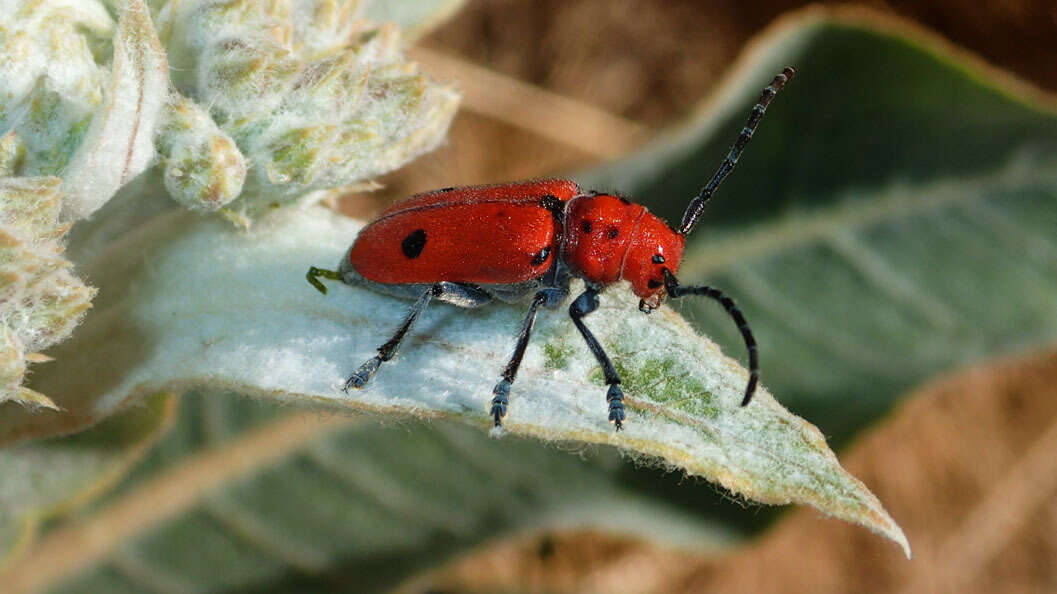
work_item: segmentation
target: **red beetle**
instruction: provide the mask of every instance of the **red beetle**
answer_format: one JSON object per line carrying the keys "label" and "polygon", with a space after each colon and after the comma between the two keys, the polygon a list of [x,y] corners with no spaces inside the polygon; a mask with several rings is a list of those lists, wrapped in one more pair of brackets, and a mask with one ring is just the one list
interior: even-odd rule
{"label": "red beetle", "polygon": [[480,307],[495,300],[510,302],[532,301],[517,338],[516,348],[493,391],[491,414],[497,428],[507,413],[509,392],[525,352],[539,307],[554,309],[568,296],[571,277],[583,278],[587,289],[572,302],[568,313],[604,372],[610,420],[619,431],[625,418],[619,374],[582,319],[598,307],[598,292],[623,278],[641,299],[639,309],[647,314],[667,296],[703,295],[718,301],[735,321],[748,347],[750,375],[741,406],[749,404],[758,380],[758,351],[747,322],[731,298],[709,286],[681,286],[676,277],[686,239],[710,198],[735,165],[772,98],[795,73],[788,67],[765,88],[735,143],[711,180],[690,203],[678,228],[673,228],[641,206],[615,195],[584,191],[573,181],[545,180],[445,189],[420,194],[390,207],[361,231],[335,271],[311,268],[306,277],[320,292],[327,293],[320,276],[415,300],[407,316],[391,338],[347,379],[345,389],[363,387],[384,361],[388,361],[433,298],[461,307]]}

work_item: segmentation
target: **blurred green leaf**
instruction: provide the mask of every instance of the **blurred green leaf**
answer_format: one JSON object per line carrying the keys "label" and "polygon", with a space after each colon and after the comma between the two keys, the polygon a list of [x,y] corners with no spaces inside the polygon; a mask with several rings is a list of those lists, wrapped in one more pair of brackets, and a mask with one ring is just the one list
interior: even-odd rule
{"label": "blurred green leaf", "polygon": [[[112,494],[77,522],[59,526],[45,537],[46,565],[58,574],[78,563],[87,571],[50,591],[65,592],[129,592],[162,587],[177,591],[321,591],[343,582],[359,593],[393,585],[414,570],[429,567],[496,534],[552,526],[593,527],[636,534],[665,535],[667,541],[703,551],[713,551],[731,540],[731,534],[649,498],[630,494],[611,473],[620,460],[613,449],[593,452],[588,460],[523,438],[492,439],[476,428],[444,421],[381,426],[374,418],[322,417],[275,404],[222,394],[184,396],[177,425],[141,466]],[[97,551],[83,536],[96,528],[119,532],[124,538],[113,552]]]}
{"label": "blurred green leaf", "polygon": [[[775,28],[744,61],[707,113],[627,159],[577,178],[587,187],[620,189],[675,223],[727,151],[761,89],[786,64],[797,67],[798,75],[773,102],[737,167],[714,198],[689,242],[679,277],[685,282],[705,282],[729,292],[745,313],[761,346],[762,380],[791,408],[816,423],[838,444],[890,407],[898,394],[941,371],[978,360],[1053,343],[1057,333],[1057,125],[1053,102],[1043,107],[999,86],[990,74],[924,34],[878,26],[844,13],[810,13]],[[743,350],[740,336],[720,308],[703,300],[680,305],[687,319],[733,354]]]}
{"label": "blurred green leaf", "polygon": [[0,572],[17,564],[19,554],[31,547],[40,524],[46,520],[69,512],[100,494],[120,481],[169,427],[176,415],[175,396],[160,395],[149,399],[144,405],[133,406],[86,431],[75,435],[36,441],[0,450],[0,538]]}

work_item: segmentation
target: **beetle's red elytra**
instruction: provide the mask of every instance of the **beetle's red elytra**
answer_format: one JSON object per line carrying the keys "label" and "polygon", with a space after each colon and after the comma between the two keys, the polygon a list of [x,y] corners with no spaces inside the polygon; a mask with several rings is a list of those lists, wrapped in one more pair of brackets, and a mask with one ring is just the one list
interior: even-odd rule
{"label": "beetle's red elytra", "polygon": [[691,232],[708,201],[733,168],[774,96],[796,72],[788,66],[764,89],[747,122],[714,176],[690,202],[679,226],[673,228],[645,208],[616,195],[582,190],[574,181],[540,180],[445,189],[419,194],[386,209],[360,232],[335,271],[310,267],[307,280],[325,295],[326,289],[319,277],[360,285],[387,294],[415,300],[408,314],[391,338],[346,380],[345,389],[363,387],[385,361],[389,361],[433,298],[461,307],[480,307],[495,301],[530,304],[518,334],[515,350],[494,389],[489,411],[495,426],[500,427],[509,407],[509,393],[529,341],[539,307],[555,309],[567,298],[571,279],[582,278],[586,288],[569,306],[570,317],[600,365],[607,385],[608,418],[619,432],[626,418],[619,375],[606,353],[582,319],[598,308],[600,291],[623,279],[640,299],[639,309],[647,314],[665,299],[699,294],[717,300],[735,321],[748,349],[750,374],[741,406],[750,403],[760,374],[755,339],[742,313],[727,295],[709,286],[682,286],[676,278],[687,236]]}

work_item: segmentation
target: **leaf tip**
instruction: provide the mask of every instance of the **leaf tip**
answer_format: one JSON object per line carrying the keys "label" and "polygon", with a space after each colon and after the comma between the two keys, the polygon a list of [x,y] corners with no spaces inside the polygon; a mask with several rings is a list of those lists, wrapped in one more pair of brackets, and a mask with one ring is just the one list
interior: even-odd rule
{"label": "leaf tip", "polygon": [[901,547],[907,559],[912,560],[913,556],[911,547],[905,534],[901,528],[892,520],[890,529],[885,531],[884,536],[885,536],[893,541]]}
{"label": "leaf tip", "polygon": [[872,501],[869,505],[869,513],[864,513],[855,518],[848,518],[864,526],[873,532],[890,540],[900,547],[908,560],[913,558],[912,551],[909,541],[902,529],[882,506],[879,500],[871,494]]}

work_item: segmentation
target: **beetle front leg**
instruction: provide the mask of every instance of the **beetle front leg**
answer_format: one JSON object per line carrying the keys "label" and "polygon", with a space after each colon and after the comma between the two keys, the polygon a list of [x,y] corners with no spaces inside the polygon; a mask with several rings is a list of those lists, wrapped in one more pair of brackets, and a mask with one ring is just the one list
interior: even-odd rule
{"label": "beetle front leg", "polygon": [[493,392],[494,396],[491,402],[490,413],[494,420],[495,427],[501,427],[503,419],[506,415],[509,402],[509,392],[512,384],[515,380],[532,332],[538,308],[542,306],[549,309],[555,308],[566,296],[566,291],[559,288],[545,288],[536,293],[521,327],[514,352]]}
{"label": "beetle front leg", "polygon": [[623,395],[620,385],[621,381],[617,372],[611,361],[600,344],[581,319],[596,310],[599,304],[598,291],[589,286],[571,305],[569,309],[569,315],[602,368],[606,384],[610,386],[606,397],[609,407],[609,420],[613,422],[617,431],[621,430],[626,417],[623,405]]}

